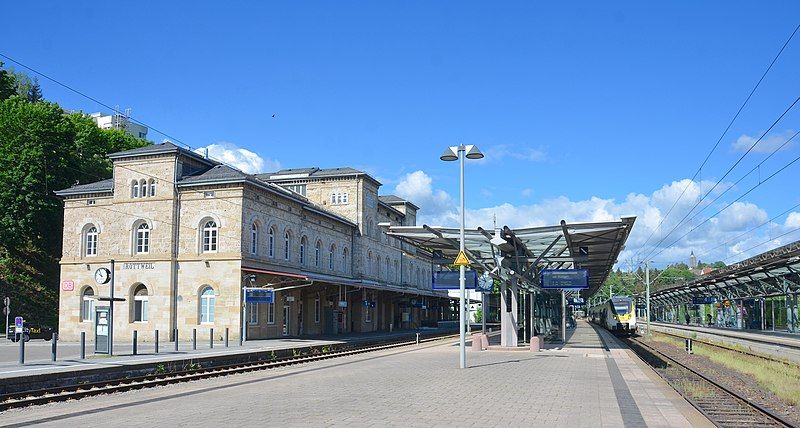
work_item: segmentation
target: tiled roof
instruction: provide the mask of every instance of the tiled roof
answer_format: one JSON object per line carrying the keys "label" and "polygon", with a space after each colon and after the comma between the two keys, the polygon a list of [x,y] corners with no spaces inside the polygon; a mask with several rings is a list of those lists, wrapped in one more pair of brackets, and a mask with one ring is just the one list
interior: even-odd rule
{"label": "tiled roof", "polygon": [[208,159],[193,151],[176,145],[170,142],[165,142],[158,144],[154,144],[142,147],[114,153],[109,154],[108,156],[111,160],[131,157],[142,156],[173,153],[181,153],[188,156],[206,163],[210,165],[216,165],[220,163],[209,159]]}
{"label": "tiled roof", "polygon": [[308,168],[299,168],[285,169],[275,172],[256,175],[258,178],[266,181],[273,180],[285,180],[303,178],[319,178],[345,176],[362,175],[367,177],[379,184],[380,184],[375,178],[364,172],[350,167],[330,168],[323,168],[312,167]]}
{"label": "tiled roof", "polygon": [[379,201],[380,201],[388,205],[397,205],[404,204],[409,205],[415,209],[419,210],[419,207],[409,201],[399,197],[395,195],[382,195],[378,197]]}
{"label": "tiled roof", "polygon": [[99,193],[109,192],[113,191],[113,178],[91,183],[76,185],[69,188],[54,192],[60,196],[64,196],[80,194]]}
{"label": "tiled roof", "polygon": [[218,165],[209,169],[204,172],[182,178],[177,184],[196,184],[208,182],[215,182],[240,179],[245,179],[251,176],[234,168],[224,165]]}

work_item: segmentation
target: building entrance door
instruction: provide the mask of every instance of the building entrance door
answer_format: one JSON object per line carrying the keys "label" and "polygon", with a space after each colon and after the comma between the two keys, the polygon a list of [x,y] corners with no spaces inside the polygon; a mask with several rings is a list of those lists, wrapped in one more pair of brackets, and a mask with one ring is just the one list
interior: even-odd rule
{"label": "building entrance door", "polygon": [[286,305],[284,306],[283,307],[283,325],[282,332],[283,336],[288,336],[290,333],[290,317],[291,315],[290,306]]}

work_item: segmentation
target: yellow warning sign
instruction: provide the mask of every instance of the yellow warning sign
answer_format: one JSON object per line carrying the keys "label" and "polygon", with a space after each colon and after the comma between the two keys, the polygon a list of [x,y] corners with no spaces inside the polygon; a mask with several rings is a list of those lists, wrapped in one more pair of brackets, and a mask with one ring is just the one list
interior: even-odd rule
{"label": "yellow warning sign", "polygon": [[463,251],[460,251],[458,255],[455,260],[454,265],[459,266],[468,266],[471,264],[470,263],[465,254]]}

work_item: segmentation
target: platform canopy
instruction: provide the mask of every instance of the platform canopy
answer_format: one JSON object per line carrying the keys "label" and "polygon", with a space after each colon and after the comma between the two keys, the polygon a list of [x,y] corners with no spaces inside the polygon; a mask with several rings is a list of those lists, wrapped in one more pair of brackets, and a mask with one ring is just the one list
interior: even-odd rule
{"label": "platform canopy", "polygon": [[[539,290],[539,274],[542,269],[587,269],[589,273],[589,288],[581,292],[588,297],[595,293],[607,277],[623,248],[635,221],[635,217],[625,217],[618,221],[587,223],[568,223],[562,220],[561,225],[513,229],[506,226],[495,229],[465,229],[465,251],[473,269],[488,273],[495,278],[502,280],[516,280],[520,286],[530,290]],[[452,265],[459,252],[459,228],[423,226],[387,226],[387,234],[407,243],[434,253],[434,264]]]}
{"label": "platform canopy", "polygon": [[800,240],[722,268],[715,270],[684,284],[668,286],[657,290],[650,295],[657,304],[678,304],[691,303],[695,298],[714,297],[719,300],[732,299],[739,299],[796,293],[800,292]]}

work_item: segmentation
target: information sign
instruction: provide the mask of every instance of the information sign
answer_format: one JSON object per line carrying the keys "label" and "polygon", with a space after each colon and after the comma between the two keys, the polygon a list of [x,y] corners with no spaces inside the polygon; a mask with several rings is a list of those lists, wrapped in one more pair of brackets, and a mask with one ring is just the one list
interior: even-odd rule
{"label": "information sign", "polygon": [[[432,288],[436,290],[456,290],[460,289],[460,271],[435,271],[433,277]],[[478,278],[476,270],[465,270],[465,289],[473,289],[477,288]]]}
{"label": "information sign", "polygon": [[540,275],[541,287],[545,289],[583,289],[588,288],[588,269],[546,269],[541,271]]}
{"label": "information sign", "polygon": [[15,318],[15,332],[20,334],[23,333],[23,329],[24,321],[23,317],[19,316],[18,316],[16,317]]}
{"label": "information sign", "polygon": [[717,302],[716,298],[712,296],[693,296],[692,301],[694,305],[705,304],[713,304]]}
{"label": "information sign", "polygon": [[245,302],[248,303],[266,303],[264,304],[274,303],[274,290],[270,289],[262,288],[245,288]]}
{"label": "information sign", "polygon": [[74,289],[74,281],[70,280],[64,280],[66,281],[62,281],[62,290],[65,291],[73,291]]}

